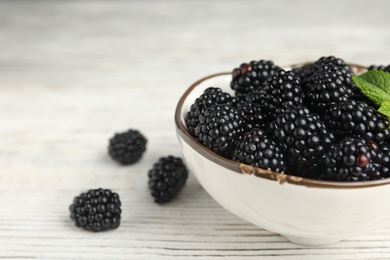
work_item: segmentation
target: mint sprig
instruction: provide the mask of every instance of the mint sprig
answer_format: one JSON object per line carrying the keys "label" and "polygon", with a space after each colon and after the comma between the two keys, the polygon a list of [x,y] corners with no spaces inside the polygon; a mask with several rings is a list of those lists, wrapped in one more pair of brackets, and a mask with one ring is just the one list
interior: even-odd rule
{"label": "mint sprig", "polygon": [[381,108],[377,109],[381,113],[390,118],[390,73],[382,71],[376,70],[371,70],[367,72],[358,76],[353,76],[352,79],[356,85],[361,91],[361,92]]}

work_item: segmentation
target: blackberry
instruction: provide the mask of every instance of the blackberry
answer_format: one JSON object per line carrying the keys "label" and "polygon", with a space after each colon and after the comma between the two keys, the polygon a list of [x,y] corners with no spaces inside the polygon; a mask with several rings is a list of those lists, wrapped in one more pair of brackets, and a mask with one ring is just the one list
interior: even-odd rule
{"label": "blackberry", "polygon": [[136,162],[141,158],[143,154],[146,149],[147,140],[139,131],[130,129],[126,132],[122,133],[116,133],[109,141],[108,152],[112,159],[124,165],[128,165],[132,164]]}
{"label": "blackberry", "polygon": [[188,172],[180,157],[178,158],[171,156],[161,158],[154,164],[152,169],[148,171],[149,180],[148,185],[151,191],[151,195],[156,203],[166,203],[172,200],[181,190],[185,184],[188,176]]}
{"label": "blackberry", "polygon": [[279,113],[279,112],[284,110],[287,107],[293,105],[297,106],[302,105],[303,101],[303,92],[301,87],[300,80],[293,72],[289,71],[282,70],[278,70],[272,76],[268,77],[264,84],[263,84],[262,88],[255,90],[247,95],[247,102],[257,103],[264,107],[268,115],[271,120],[275,118],[275,112]]}
{"label": "blackberry", "polygon": [[277,172],[284,173],[285,169],[284,156],[279,145],[273,141],[270,137],[266,136],[262,130],[258,129],[253,129],[249,132],[246,132],[235,150],[232,160],[259,168]]}
{"label": "blackberry", "polygon": [[387,178],[390,177],[390,147],[389,143],[382,143],[379,148],[378,156],[378,160],[381,166],[380,171],[381,175],[383,178]]}
{"label": "blackberry", "polygon": [[319,69],[313,65],[315,64],[308,64],[301,67],[297,67],[292,69],[292,72],[296,74],[301,80],[301,84],[302,86],[306,86],[310,77]]}
{"label": "blackberry", "polygon": [[379,144],[389,139],[390,135],[389,125],[390,125],[389,121],[374,108],[362,102],[350,100],[334,104],[334,105],[325,110],[324,120],[330,130],[334,131],[335,135],[339,140],[345,137],[361,137],[370,140],[372,140]]}
{"label": "blackberry", "polygon": [[349,65],[343,60],[343,59],[332,56],[327,56],[329,57],[322,57],[314,63],[317,68],[321,68],[324,65],[331,64],[336,66],[342,68],[348,72],[348,73],[353,74],[353,72]]}
{"label": "blackberry", "polygon": [[325,65],[311,76],[308,84],[304,90],[305,94],[305,101],[308,107],[316,111],[321,111],[333,103],[349,100],[353,93],[352,78],[352,74],[342,68],[338,67],[334,65]]}
{"label": "blackberry", "polygon": [[232,78],[230,86],[235,92],[237,99],[244,99],[247,94],[260,87],[267,78],[275,73],[275,71],[282,68],[275,65],[272,61],[264,60],[260,60],[258,61],[252,61],[248,63],[244,63],[239,66],[239,68],[235,68],[232,72]]}
{"label": "blackberry", "polygon": [[384,71],[390,73],[390,65],[385,66],[385,65],[372,65],[368,67],[368,70],[379,70]]}
{"label": "blackberry", "polygon": [[332,65],[336,66],[342,69],[343,69],[352,75],[353,75],[353,72],[349,65],[343,60],[339,58],[333,56],[330,56],[326,57],[322,57],[312,64],[308,64],[300,68],[297,68],[293,69],[293,73],[294,72],[300,77],[302,82],[302,86],[306,86],[309,82],[310,77],[322,67],[329,64]]}
{"label": "blackberry", "polygon": [[227,158],[231,158],[231,155],[236,145],[236,138],[242,134],[243,128],[242,113],[238,110],[227,105],[215,105],[206,109],[199,117],[199,123],[195,129],[195,136],[198,141],[205,146],[216,153]]}
{"label": "blackberry", "polygon": [[258,128],[263,130],[267,128],[268,122],[268,118],[267,118],[265,113],[263,107],[257,104],[246,103],[242,103],[238,106],[238,110],[241,111],[241,115],[243,122],[243,126],[244,130],[242,131],[246,132],[249,131],[254,128]]}
{"label": "blackberry", "polygon": [[188,130],[190,134],[194,136],[194,131],[199,122],[198,118],[199,118],[200,114],[204,112],[205,109],[213,105],[218,104],[226,104],[233,105],[236,101],[232,98],[230,94],[222,91],[222,89],[213,87],[210,87],[205,90],[201,96],[199,96],[191,106],[185,117],[185,122]]}
{"label": "blackberry", "polygon": [[376,109],[379,109],[379,107],[374,101],[370,99],[362,93],[360,89],[355,86],[354,87],[352,92],[352,96],[351,99],[357,101],[362,102]]}
{"label": "blackberry", "polygon": [[380,165],[378,162],[378,158],[377,154],[378,150],[378,145],[372,141],[361,138],[346,138],[336,145],[334,145],[326,154],[325,159],[325,172],[324,179],[338,181],[361,181],[378,179],[382,178],[380,171]]}
{"label": "blackberry", "polygon": [[318,116],[310,112],[306,107],[300,106],[295,107],[293,106],[288,108],[277,116],[275,120],[269,124],[269,133],[273,133],[275,140],[280,143],[282,150],[286,157],[286,161],[289,171],[296,175],[308,177],[314,173],[309,171],[314,169],[319,160],[331,145],[334,139],[333,133],[329,132],[325,125]]}
{"label": "blackberry", "polygon": [[73,203],[69,206],[70,213],[70,217],[74,222],[77,227],[86,229],[86,230],[99,232],[117,228],[120,224],[121,214],[121,202],[118,194],[108,189],[100,189],[92,189],[85,193],[82,193],[74,198]]}

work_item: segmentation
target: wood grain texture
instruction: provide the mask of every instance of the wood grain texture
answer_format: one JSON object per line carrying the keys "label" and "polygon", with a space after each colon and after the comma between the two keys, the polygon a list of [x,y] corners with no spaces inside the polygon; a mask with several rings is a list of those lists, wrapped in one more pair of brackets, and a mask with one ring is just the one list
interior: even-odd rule
{"label": "wood grain texture", "polygon": [[[278,235],[251,225],[221,208],[200,186],[191,175],[183,192],[172,203],[162,206],[154,204],[147,190],[147,171],[158,158],[169,154],[180,156],[173,120],[174,109],[180,96],[191,83],[208,74],[230,70],[242,62],[254,59],[271,59],[281,65],[316,59],[324,55],[337,55],[350,62],[369,65],[390,63],[390,18],[388,14],[390,2],[385,0],[363,1],[330,1],[316,2],[307,0],[293,1],[168,1],[0,1],[0,259],[251,259],[390,259],[390,228],[383,229],[327,247],[309,248],[290,243]],[[119,229],[104,233],[90,233],[75,228],[68,217],[68,207],[74,197],[83,191],[99,187],[110,188],[120,194],[123,205],[122,221]],[[140,129],[149,139],[147,151],[141,161],[133,166],[123,167],[111,161],[106,152],[108,140],[114,133],[130,128]]]}

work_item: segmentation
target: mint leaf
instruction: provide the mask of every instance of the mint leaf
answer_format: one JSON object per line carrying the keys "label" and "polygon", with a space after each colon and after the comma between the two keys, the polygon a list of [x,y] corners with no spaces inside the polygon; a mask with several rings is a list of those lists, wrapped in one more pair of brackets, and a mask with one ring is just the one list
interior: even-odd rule
{"label": "mint leaf", "polygon": [[390,119],[390,101],[385,101],[387,102],[384,102],[378,110],[378,111],[384,115],[388,118]]}
{"label": "mint leaf", "polygon": [[390,74],[382,71],[376,70],[372,70],[358,76],[353,76],[352,79],[356,85],[362,92],[366,96],[378,105],[381,106],[384,102],[389,101],[390,103]]}

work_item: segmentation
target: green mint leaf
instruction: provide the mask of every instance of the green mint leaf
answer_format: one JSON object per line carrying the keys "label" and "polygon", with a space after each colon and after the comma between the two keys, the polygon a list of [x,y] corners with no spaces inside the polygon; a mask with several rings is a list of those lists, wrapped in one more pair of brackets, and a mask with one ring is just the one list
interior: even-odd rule
{"label": "green mint leaf", "polygon": [[390,119],[390,101],[387,101],[383,103],[378,110],[378,111],[384,115],[388,118]]}
{"label": "green mint leaf", "polygon": [[382,71],[376,70],[372,70],[358,76],[353,76],[352,79],[356,85],[362,92],[366,96],[378,105],[381,106],[385,102],[390,100],[390,74]]}

